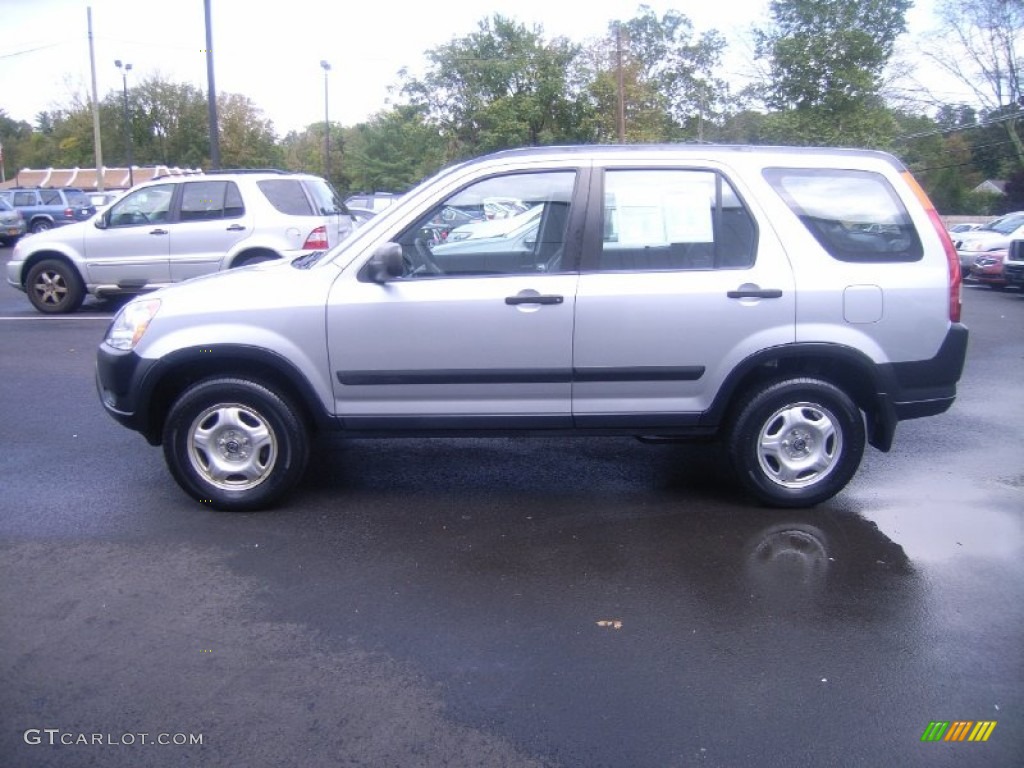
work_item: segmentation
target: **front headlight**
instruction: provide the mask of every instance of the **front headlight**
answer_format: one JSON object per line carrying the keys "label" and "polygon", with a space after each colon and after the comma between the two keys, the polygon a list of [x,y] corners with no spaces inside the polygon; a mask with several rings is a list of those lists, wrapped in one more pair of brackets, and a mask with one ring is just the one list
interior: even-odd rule
{"label": "front headlight", "polygon": [[149,324],[160,308],[162,302],[158,299],[135,300],[126,305],[115,317],[107,333],[105,343],[116,349],[126,351],[132,350],[138,343],[147,329]]}

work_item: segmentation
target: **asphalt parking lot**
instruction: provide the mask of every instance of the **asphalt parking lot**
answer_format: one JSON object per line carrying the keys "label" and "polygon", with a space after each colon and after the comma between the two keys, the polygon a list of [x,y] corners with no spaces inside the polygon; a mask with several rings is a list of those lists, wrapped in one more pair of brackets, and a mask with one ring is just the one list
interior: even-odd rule
{"label": "asphalt parking lot", "polygon": [[[858,476],[840,496],[813,510],[781,513],[756,506],[735,490],[709,446],[649,445],[626,439],[324,441],[302,486],[277,511],[257,514],[215,513],[187,499],[167,474],[160,451],[113,422],[99,407],[92,379],[94,352],[112,307],[89,302],[81,314],[59,319],[38,317],[22,294],[0,285],[2,488],[0,492],[0,765],[5,766],[781,766],[1020,766],[1024,748],[1024,396],[1024,294],[965,287],[964,319],[973,333],[958,403],[944,416],[901,424],[892,453],[869,452]],[[987,741],[921,741],[933,721],[995,722]]]}

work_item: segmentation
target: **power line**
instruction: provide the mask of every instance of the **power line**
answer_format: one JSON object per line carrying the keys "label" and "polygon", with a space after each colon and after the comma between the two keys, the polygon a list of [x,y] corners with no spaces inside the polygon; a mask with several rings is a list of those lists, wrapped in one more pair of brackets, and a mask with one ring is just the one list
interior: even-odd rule
{"label": "power line", "polygon": [[0,54],[0,59],[7,59],[23,55],[64,45],[69,41],[66,40],[60,41],[32,48],[14,52],[12,53]]}
{"label": "power line", "polygon": [[952,133],[978,128],[988,127],[995,124],[1024,117],[1024,110],[1012,114],[979,121],[972,124],[924,131],[895,138],[897,142],[943,134]]}

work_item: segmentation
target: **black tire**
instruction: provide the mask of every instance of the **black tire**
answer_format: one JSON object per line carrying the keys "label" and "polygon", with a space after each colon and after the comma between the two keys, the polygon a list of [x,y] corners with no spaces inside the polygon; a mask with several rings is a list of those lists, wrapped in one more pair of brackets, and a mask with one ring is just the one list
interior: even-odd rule
{"label": "black tire", "polygon": [[46,219],[37,219],[31,223],[30,232],[35,233],[39,233],[53,229],[53,223]]}
{"label": "black tire", "polygon": [[857,406],[845,392],[828,382],[807,378],[775,381],[750,391],[728,427],[727,448],[734,469],[746,489],[765,504],[778,507],[801,507],[812,506],[829,499],[845,487],[858,469],[865,447],[865,431],[863,418]]}
{"label": "black tire", "polygon": [[273,254],[267,253],[255,253],[257,254],[244,255],[240,257],[232,264],[232,268],[243,267],[278,259],[279,257]]}
{"label": "black tire", "polygon": [[37,263],[29,270],[26,281],[26,290],[29,300],[38,311],[47,314],[64,314],[76,311],[82,305],[85,295],[83,282],[74,267],[62,259],[46,259]]}
{"label": "black tire", "polygon": [[242,379],[220,378],[200,382],[187,389],[174,403],[164,425],[163,444],[165,459],[174,478],[186,492],[201,503],[226,511],[249,511],[270,507],[301,479],[309,456],[309,439],[306,426],[296,408],[285,398],[257,382]]}

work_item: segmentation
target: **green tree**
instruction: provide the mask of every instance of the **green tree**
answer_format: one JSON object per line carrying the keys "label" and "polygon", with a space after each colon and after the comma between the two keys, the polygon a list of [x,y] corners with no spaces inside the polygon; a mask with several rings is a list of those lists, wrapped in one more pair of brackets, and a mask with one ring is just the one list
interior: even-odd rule
{"label": "green tree", "polygon": [[579,49],[563,37],[546,42],[540,27],[531,29],[499,15],[479,22],[478,31],[425,53],[430,67],[422,80],[408,79],[402,90],[415,106],[422,108],[427,121],[438,125],[447,143],[446,158],[453,159],[507,147],[556,143],[572,140],[577,134],[570,118],[575,112],[566,75]]}
{"label": "green tree", "polygon": [[369,121],[355,126],[348,134],[345,157],[346,171],[350,189],[370,192],[377,191],[404,192],[444,165],[446,145],[438,127],[427,122],[424,107],[412,105],[398,105],[388,111],[379,113]]}
{"label": "green tree", "polygon": [[641,5],[637,16],[621,26],[628,43],[629,54],[638,66],[637,80],[647,84],[658,97],[654,103],[674,125],[686,128],[686,133],[693,138],[703,139],[705,125],[724,113],[729,97],[728,85],[714,74],[721,67],[721,58],[726,46],[724,38],[715,29],[696,36],[690,19],[677,11],[669,10],[659,19],[650,7]]}
{"label": "green tree", "polygon": [[895,121],[880,97],[883,71],[892,55],[895,41],[906,29],[905,16],[911,0],[773,0],[769,5],[773,25],[756,33],[757,55],[769,61],[769,79],[763,88],[766,104],[778,111],[773,118],[769,134],[788,143],[883,146],[895,132]]}
{"label": "green tree", "polygon": [[22,121],[17,121],[9,117],[4,110],[0,108],[0,145],[2,145],[4,174],[7,179],[14,178],[19,170],[28,166],[27,160],[32,132],[32,127],[29,123]]}
{"label": "green tree", "polygon": [[221,165],[226,168],[254,168],[279,167],[283,159],[283,151],[278,145],[272,121],[263,117],[262,113],[248,97],[238,94],[223,93],[218,95],[218,118],[220,133]]}
{"label": "green tree", "polygon": [[[290,131],[279,144],[284,169],[315,174],[328,178],[324,156],[325,146],[325,124],[319,121],[309,125],[301,131]],[[329,180],[338,188],[342,190],[348,189],[347,162],[345,147],[347,143],[347,131],[337,123],[330,122],[330,169]]]}
{"label": "green tree", "polygon": [[[896,116],[903,139],[896,146],[899,155],[922,185],[939,211],[945,214],[964,214],[977,213],[970,191],[983,179],[973,168],[972,149],[965,133],[948,124],[943,124],[924,115],[900,113]],[[944,117],[948,118],[955,110],[947,110]]]}

